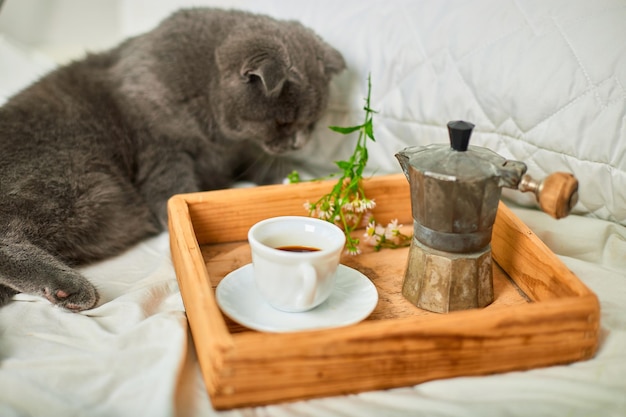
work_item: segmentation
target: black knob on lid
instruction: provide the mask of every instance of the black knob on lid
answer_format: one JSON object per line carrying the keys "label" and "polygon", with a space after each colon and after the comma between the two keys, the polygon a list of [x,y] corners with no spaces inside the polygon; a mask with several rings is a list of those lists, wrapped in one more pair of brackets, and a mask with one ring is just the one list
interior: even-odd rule
{"label": "black knob on lid", "polygon": [[451,148],[457,151],[466,151],[469,145],[470,138],[474,124],[468,122],[462,121],[452,121],[447,124],[449,133]]}

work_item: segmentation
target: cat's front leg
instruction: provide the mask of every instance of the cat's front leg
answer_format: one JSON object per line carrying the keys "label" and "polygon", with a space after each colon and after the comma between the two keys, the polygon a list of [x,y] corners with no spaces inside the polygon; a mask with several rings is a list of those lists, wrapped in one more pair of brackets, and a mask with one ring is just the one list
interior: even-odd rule
{"label": "cat's front leg", "polygon": [[167,230],[168,224],[167,203],[170,197],[176,194],[195,192],[200,190],[199,183],[196,176],[194,160],[186,153],[182,152],[165,155],[160,155],[160,158],[154,158],[143,163],[140,172],[139,191],[147,203],[160,226],[163,230]]}
{"label": "cat's front leg", "polygon": [[90,282],[77,271],[60,261],[49,253],[25,240],[4,240],[0,241],[0,283],[1,289],[0,304],[8,302],[12,295],[19,292],[43,297],[54,304],[72,311],[80,311],[92,308],[97,304],[99,297],[97,290]]}

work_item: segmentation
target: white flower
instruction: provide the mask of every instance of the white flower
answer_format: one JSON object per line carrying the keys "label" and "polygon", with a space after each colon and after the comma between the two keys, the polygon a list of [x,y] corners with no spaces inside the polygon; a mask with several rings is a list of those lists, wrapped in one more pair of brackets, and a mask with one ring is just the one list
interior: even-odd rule
{"label": "white flower", "polygon": [[400,234],[400,230],[398,229],[403,226],[402,225],[398,225],[398,223],[397,219],[394,219],[386,226],[385,231],[385,237],[390,240]]}
{"label": "white flower", "polygon": [[328,209],[329,210],[319,210],[318,217],[319,218],[323,220],[327,220],[331,219],[333,212],[332,214],[332,210]]}
{"label": "white flower", "polygon": [[357,213],[363,213],[368,211],[374,208],[376,203],[372,200],[365,198],[363,199],[357,199],[353,200],[352,205],[354,207],[354,211]]}
{"label": "white flower", "polygon": [[368,223],[364,236],[366,242],[372,246],[377,246],[381,241],[385,229],[380,225],[376,223],[373,220]]}
{"label": "white flower", "polygon": [[395,244],[399,244],[400,242],[400,233],[401,235],[399,228],[403,226],[402,225],[398,225],[398,221],[396,218],[389,223],[385,229],[385,238],[389,241],[394,243]]}
{"label": "white flower", "polygon": [[371,210],[375,208],[376,206],[376,204],[374,200],[365,198],[363,201],[365,202],[365,207],[367,210]]}
{"label": "white flower", "polygon": [[346,212],[350,212],[354,210],[354,204],[351,202],[346,202],[342,205],[342,209]]}
{"label": "white flower", "polygon": [[359,255],[361,252],[360,248],[357,246],[350,246],[352,247],[347,247],[346,250],[347,254],[352,255]]}
{"label": "white flower", "polygon": [[376,224],[373,220],[369,222],[366,227],[366,231],[364,235],[366,237],[370,237],[374,235],[375,233]]}
{"label": "white flower", "polygon": [[380,237],[377,235],[365,233],[364,236],[364,242],[372,246],[377,246],[380,241]]}

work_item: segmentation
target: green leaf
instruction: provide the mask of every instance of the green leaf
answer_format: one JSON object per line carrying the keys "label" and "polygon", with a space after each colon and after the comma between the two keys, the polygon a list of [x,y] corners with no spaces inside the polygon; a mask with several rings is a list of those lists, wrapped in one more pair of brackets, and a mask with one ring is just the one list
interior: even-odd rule
{"label": "green leaf", "polygon": [[364,127],[365,132],[366,136],[370,138],[371,140],[375,142],[374,134],[373,129],[373,119],[371,118],[369,118],[365,124]]}
{"label": "green leaf", "polygon": [[345,171],[350,169],[352,165],[350,162],[341,160],[343,161],[335,161],[335,163],[340,169]]}
{"label": "green leaf", "polygon": [[357,131],[363,127],[363,125],[359,125],[359,126],[346,127],[334,126],[329,126],[329,129],[342,134],[348,134]]}
{"label": "green leaf", "polygon": [[368,152],[367,148],[364,147],[361,152],[362,152],[362,155],[361,160],[363,161],[362,164],[364,166],[365,166],[368,160]]}

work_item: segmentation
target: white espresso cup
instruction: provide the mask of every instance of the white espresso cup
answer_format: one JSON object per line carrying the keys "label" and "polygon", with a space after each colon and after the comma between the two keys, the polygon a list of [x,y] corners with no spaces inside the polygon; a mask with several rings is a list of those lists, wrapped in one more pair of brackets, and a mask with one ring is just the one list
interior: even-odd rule
{"label": "white espresso cup", "polygon": [[251,250],[254,278],[261,295],[270,305],[279,310],[289,312],[300,312],[312,309],[324,302],[333,290],[336,272],[345,243],[345,236],[343,231],[335,225],[319,219],[301,216],[284,216],[266,219],[252,226],[247,234]]}

